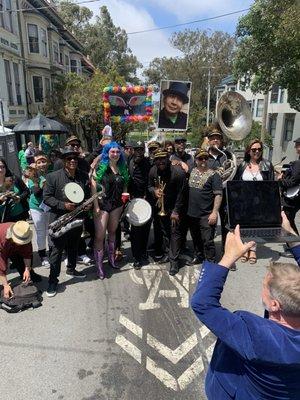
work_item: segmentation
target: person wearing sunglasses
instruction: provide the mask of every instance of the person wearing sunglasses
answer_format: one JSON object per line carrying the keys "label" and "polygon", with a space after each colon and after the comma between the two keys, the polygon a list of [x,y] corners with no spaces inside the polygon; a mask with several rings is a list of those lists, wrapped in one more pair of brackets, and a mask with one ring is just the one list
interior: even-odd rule
{"label": "person wearing sunglasses", "polygon": [[[43,193],[43,198],[44,202],[50,209],[50,223],[67,213],[73,211],[79,204],[72,203],[66,196],[64,189],[67,183],[73,182],[81,186],[84,192],[84,200],[87,200],[90,196],[89,178],[88,174],[78,168],[78,159],[79,153],[70,146],[66,146],[62,153],[64,167],[47,175]],[[60,274],[62,255],[64,250],[66,251],[68,263],[66,271],[66,275],[73,278],[83,278],[87,277],[84,273],[76,270],[76,266],[78,247],[82,232],[82,226],[78,226],[66,231],[67,232],[57,238],[51,238],[52,245],[49,257],[50,268],[49,285],[46,293],[48,297],[56,296],[58,283],[58,278]]]}
{"label": "person wearing sunglasses", "polygon": [[[253,139],[246,147],[244,156],[244,160],[239,166],[235,175],[234,180],[253,181],[272,180],[276,179],[275,178],[274,168],[271,162],[263,158],[263,143],[258,139]],[[250,264],[254,264],[257,262],[256,251],[256,246],[253,246],[248,253],[241,258],[241,262],[245,262],[249,261]]]}
{"label": "person wearing sunglasses", "polygon": [[129,175],[123,151],[118,143],[113,141],[104,146],[101,161],[93,176],[92,183],[92,193],[99,191],[99,186],[102,185],[106,196],[99,201],[97,198],[94,202],[94,222],[95,228],[94,255],[95,261],[98,271],[98,276],[102,281],[105,277],[105,272],[103,264],[104,252],[104,242],[107,230],[108,232],[108,255],[109,263],[112,268],[118,268],[115,263],[116,233],[123,208],[122,194],[127,191],[127,187],[129,180]]}
{"label": "person wearing sunglasses", "polygon": [[[90,165],[88,161],[85,158],[85,156],[82,150],[81,144],[81,140],[76,136],[74,135],[70,135],[72,136],[68,137],[65,143],[65,147],[71,147],[73,151],[74,151],[78,153],[78,169],[84,171],[85,173],[89,173],[90,169]],[[55,162],[53,167],[53,171],[59,170],[64,168],[64,160],[60,158],[58,158]]]}
{"label": "person wearing sunglasses", "polygon": [[207,151],[200,149],[195,156],[196,167],[192,169],[188,182],[189,190],[189,197],[187,214],[189,218],[189,224],[194,246],[194,251],[197,261],[201,263],[205,259],[212,262],[215,262],[216,253],[214,241],[215,231],[218,217],[218,213],[222,202],[222,195],[223,189],[221,176],[214,170],[208,167],[209,154]]}

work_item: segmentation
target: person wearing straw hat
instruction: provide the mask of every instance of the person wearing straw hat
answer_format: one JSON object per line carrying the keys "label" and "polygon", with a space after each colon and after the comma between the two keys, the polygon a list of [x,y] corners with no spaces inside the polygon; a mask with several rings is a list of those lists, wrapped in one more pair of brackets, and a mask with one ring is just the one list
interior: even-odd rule
{"label": "person wearing straw hat", "polygon": [[4,288],[4,298],[10,298],[13,294],[12,290],[7,280],[8,260],[10,259],[15,266],[22,277],[25,283],[28,283],[31,279],[32,239],[32,231],[27,221],[20,221],[13,223],[9,222],[0,224],[0,283]]}

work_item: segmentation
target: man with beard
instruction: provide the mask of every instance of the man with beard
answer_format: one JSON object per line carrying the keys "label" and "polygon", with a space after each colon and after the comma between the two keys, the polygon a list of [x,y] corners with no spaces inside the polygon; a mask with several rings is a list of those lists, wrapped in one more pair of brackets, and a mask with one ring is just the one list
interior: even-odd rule
{"label": "man with beard", "polygon": [[[186,187],[186,175],[180,166],[173,166],[168,158],[168,153],[163,149],[157,151],[154,155],[154,164],[149,173],[149,184],[148,189],[153,199],[155,200],[154,215],[160,225],[163,237],[163,241],[155,242],[155,249],[156,255],[164,254],[159,263],[170,261],[170,268],[169,275],[175,275],[179,270],[179,256],[182,237],[180,227],[180,221],[183,210],[184,201],[184,194]],[[159,214],[164,210],[164,215]]]}
{"label": "man with beard", "polygon": [[[66,197],[64,189],[67,183],[73,182],[81,186],[84,192],[84,198],[86,199],[90,197],[89,179],[88,174],[78,169],[78,159],[79,153],[74,151],[72,147],[66,147],[62,154],[64,164],[64,168],[53,172],[47,175],[43,194],[44,202],[50,208],[50,223],[54,221],[63,215],[74,210],[78,205],[73,203]],[[52,238],[52,248],[49,259],[50,265],[49,287],[46,293],[48,297],[52,297],[56,295],[58,282],[58,278],[60,274],[62,254],[66,248],[68,262],[66,275],[75,278],[86,278],[85,274],[76,270],[76,266],[78,246],[81,237],[82,229],[82,225],[71,229],[57,238]]]}
{"label": "man with beard", "polygon": [[189,218],[191,232],[194,244],[194,250],[200,263],[205,259],[214,263],[216,254],[214,240],[215,229],[218,217],[218,213],[222,200],[222,181],[220,175],[213,170],[208,168],[208,151],[200,150],[195,156],[196,162],[196,166],[191,172],[188,183],[189,189],[189,198],[187,214]]}
{"label": "man with beard", "polygon": [[[129,163],[130,182],[128,188],[131,199],[137,198],[148,199],[149,195],[147,190],[148,182],[148,177],[151,166],[149,160],[144,155],[145,151],[145,147],[144,143],[139,144],[137,143],[132,143],[133,151],[133,155]],[[151,223],[151,218],[147,223],[141,226],[131,226],[130,237],[132,254],[134,259],[133,266],[135,269],[139,269],[148,262],[147,247]]]}

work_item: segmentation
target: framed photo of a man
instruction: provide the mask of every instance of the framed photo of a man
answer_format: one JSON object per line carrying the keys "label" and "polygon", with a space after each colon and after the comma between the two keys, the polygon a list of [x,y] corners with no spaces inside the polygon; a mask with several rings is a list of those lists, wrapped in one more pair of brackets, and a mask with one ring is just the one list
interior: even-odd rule
{"label": "framed photo of a man", "polygon": [[160,103],[159,108],[158,129],[182,131],[187,130],[188,122],[189,110],[192,82],[184,81],[162,80],[160,87]]}

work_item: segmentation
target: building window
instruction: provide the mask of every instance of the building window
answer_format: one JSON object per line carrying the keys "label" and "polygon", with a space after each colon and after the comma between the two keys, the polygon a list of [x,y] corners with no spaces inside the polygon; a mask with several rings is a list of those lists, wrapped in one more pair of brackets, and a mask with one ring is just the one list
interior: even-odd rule
{"label": "building window", "polygon": [[272,88],[271,92],[270,103],[276,103],[278,102],[279,92],[279,85],[273,85]]}
{"label": "building window", "polygon": [[262,117],[263,113],[264,105],[264,100],[262,99],[258,99],[257,101],[256,116],[257,117]]}
{"label": "building window", "polygon": [[272,138],[276,137],[275,136],[277,120],[277,114],[270,114],[269,117],[269,132]]}
{"label": "building window", "polygon": [[4,27],[4,12],[3,14],[4,9],[3,4],[4,4],[4,0],[0,0],[0,27]]}
{"label": "building window", "polygon": [[48,48],[47,37],[47,33],[45,29],[41,28],[41,40],[42,54],[44,57],[48,57]]}
{"label": "building window", "polygon": [[11,7],[11,0],[5,0],[6,12],[4,13],[5,23],[5,29],[6,29],[11,32],[13,32],[12,14]]}
{"label": "building window", "polygon": [[58,43],[54,42],[53,45],[53,54],[54,62],[59,63],[59,56]]}
{"label": "building window", "polygon": [[43,82],[42,77],[37,76],[33,76],[33,83],[34,99],[36,103],[44,102],[43,101]]}
{"label": "building window", "polygon": [[13,63],[13,68],[15,85],[15,89],[16,95],[17,105],[22,105],[21,87],[20,82],[19,70],[19,66],[17,63]]}
{"label": "building window", "polygon": [[294,127],[295,114],[285,114],[284,130],[284,134],[283,135],[284,141],[290,141],[292,140]]}
{"label": "building window", "polygon": [[77,60],[72,60],[71,58],[71,72],[73,73],[77,73]]}
{"label": "building window", "polygon": [[70,63],[69,56],[67,55],[65,55],[65,60],[66,72],[69,72],[70,70]]}
{"label": "building window", "polygon": [[13,105],[14,103],[12,85],[12,79],[10,67],[10,63],[8,60],[4,60],[5,69],[6,79],[7,89],[8,97],[8,101],[9,105]]}
{"label": "building window", "polygon": [[51,89],[50,84],[50,80],[49,78],[45,78],[45,98],[49,98],[50,97]]}
{"label": "building window", "polygon": [[39,42],[38,29],[37,25],[32,24],[28,24],[28,31],[29,47],[30,53],[39,53]]}
{"label": "building window", "polygon": [[280,97],[279,102],[282,103],[284,102],[284,97],[285,91],[286,90],[282,89],[280,91]]}

